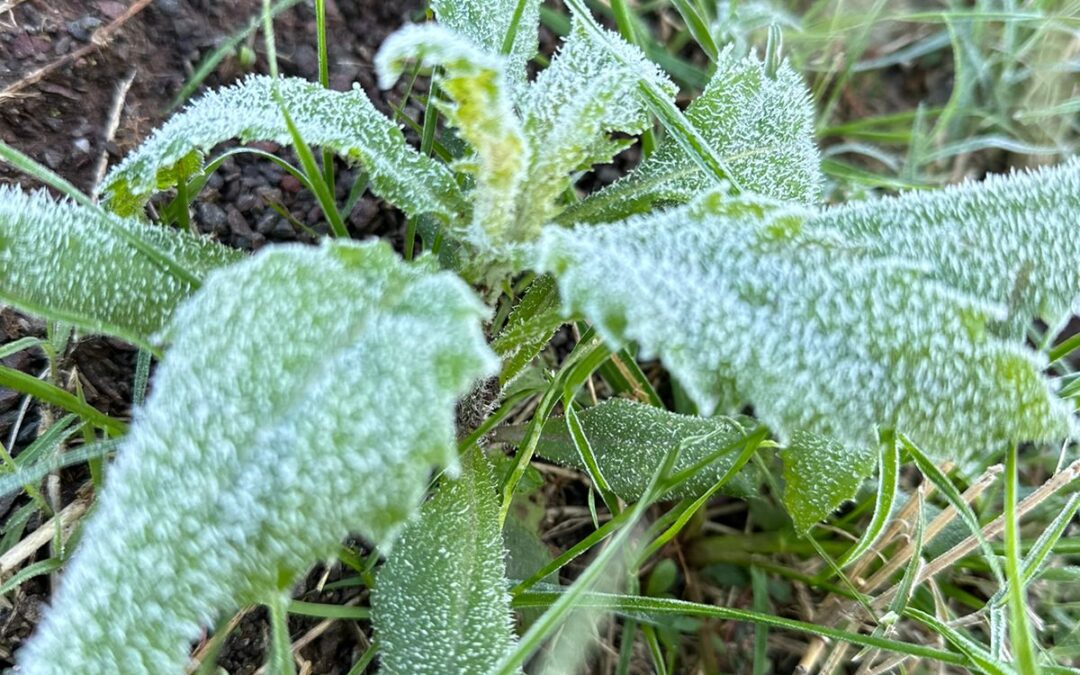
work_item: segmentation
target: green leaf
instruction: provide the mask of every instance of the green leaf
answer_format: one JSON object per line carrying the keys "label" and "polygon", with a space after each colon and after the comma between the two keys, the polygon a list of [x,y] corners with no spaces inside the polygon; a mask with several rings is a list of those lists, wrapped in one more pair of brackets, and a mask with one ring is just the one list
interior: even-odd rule
{"label": "green leaf", "polygon": [[423,508],[419,518],[408,525],[378,576],[376,589],[372,595],[373,621],[382,650],[381,661],[383,673],[488,673],[514,643],[496,484],[491,466],[477,448],[465,456],[462,475],[456,479],[445,478],[435,496]]}
{"label": "green leaf", "polygon": [[[465,202],[451,172],[444,166],[409,147],[399,127],[377,110],[358,86],[349,92],[336,92],[299,78],[281,78],[277,83],[284,105],[292,117],[301,137],[309,144],[321,146],[362,165],[369,176],[371,191],[413,216],[433,214],[448,222],[466,211]],[[223,142],[235,138],[245,142],[259,140],[289,145],[293,142],[282,113],[272,93],[274,80],[265,76],[251,76],[238,84],[209,93],[172,118],[111,172],[104,182],[109,208],[125,216],[139,212],[152,193],[175,185],[202,170],[202,154]]]}
{"label": "green leaf", "polygon": [[1012,440],[1050,441],[1065,437],[1074,427],[1067,408],[1040,372],[1046,361],[1024,347],[997,338],[985,329],[1000,311],[929,278],[919,263],[879,257],[847,242],[839,233],[815,225],[815,211],[748,195],[731,198],[718,189],[686,207],[612,224],[578,229],[547,228],[539,245],[538,268],[557,275],[565,311],[585,314],[612,346],[638,341],[644,358],[658,355],[706,415],[733,389],[754,408],[755,415],[785,440],[800,429],[830,436],[850,448],[876,443],[875,425],[900,429],[938,457],[969,458]]}
{"label": "green leaf", "polygon": [[273,246],[250,259],[214,273],[199,292],[179,308],[167,334],[173,345],[157,369],[153,391],[134,421],[49,613],[19,659],[25,673],[98,672],[181,672],[191,643],[212,620],[244,604],[273,601],[317,560],[333,557],[345,535],[353,531],[376,543],[390,543],[423,494],[432,468],[455,465],[454,407],[457,397],[467,392],[478,377],[492,375],[498,362],[485,343],[480,323],[488,311],[459,279],[448,273],[432,273],[427,265],[404,265],[386,244],[337,241],[319,247]]}
{"label": "green leaf", "polygon": [[882,255],[895,256],[924,263],[931,274],[951,287],[1007,308],[1007,316],[1001,317],[1011,336],[1021,338],[1034,317],[1056,327],[1080,310],[1080,238],[1077,226],[1080,209],[1080,159],[1075,158],[1059,166],[993,177],[979,183],[972,182],[931,192],[912,192],[897,197],[853,204],[826,212],[816,225],[838,229],[854,244]]}
{"label": "green leaf", "polygon": [[151,337],[165,326],[178,303],[193,292],[196,286],[139,249],[147,249],[201,278],[214,269],[239,260],[243,255],[207,240],[171,229],[149,226],[129,218],[120,218],[96,209],[50,198],[43,192],[27,194],[17,188],[2,186],[0,190],[0,301],[48,319],[67,322],[88,333],[106,333],[143,346],[151,346]]}
{"label": "green leaf", "polygon": [[[698,470],[689,472],[687,480],[663,496],[667,499],[696,498],[713,486],[731,467],[738,455],[739,444],[744,440],[746,431],[737,420],[725,417],[704,418],[677,414],[652,406],[623,399],[610,399],[577,414],[603,475],[615,494],[626,502],[637,502],[658,468],[672,448],[686,442],[673,470],[676,475],[705,462]],[[545,425],[536,452],[545,459],[581,470],[586,467],[572,440],[564,418],[552,418]],[[754,489],[749,480],[737,478],[726,488],[729,493],[748,494]]]}
{"label": "green leaf", "polygon": [[[430,4],[440,23],[469,38],[475,45],[490,53],[506,53],[508,57],[506,72],[512,86],[517,87],[525,83],[527,78],[526,65],[536,54],[539,46],[539,14],[540,0],[432,0]],[[514,31],[509,50],[503,49],[510,30]]]}
{"label": "green leaf", "polygon": [[627,144],[613,138],[614,134],[637,136],[651,125],[648,109],[640,94],[641,82],[648,82],[673,100],[678,88],[638,49],[613,33],[605,30],[599,38],[587,29],[586,20],[575,14],[570,33],[547,69],[540,73],[523,99],[522,112],[526,133],[534,147],[534,156],[518,216],[528,223],[523,229],[538,234],[539,227],[559,213],[560,208],[555,202],[572,184],[572,172],[590,168],[595,164],[609,162]]}
{"label": "green leaf", "polygon": [[443,72],[438,79],[440,88],[451,100],[436,103],[447,119],[476,151],[476,157],[458,163],[458,169],[466,169],[475,175],[477,186],[472,198],[474,203],[473,222],[465,238],[481,250],[495,249],[503,243],[523,240],[516,220],[514,204],[530,161],[531,153],[512,103],[505,69],[507,65],[506,58],[480,49],[457,33],[438,25],[426,24],[419,26],[408,26],[391,35],[382,45],[375,60],[381,87],[389,87],[400,77],[408,63],[415,61],[426,67],[442,66]]}
{"label": "green leaf", "polygon": [[[705,90],[686,110],[686,118],[724,162],[735,180],[744,190],[780,199],[812,204],[820,200],[823,180],[819,154],[814,141],[814,105],[801,78],[785,60],[771,76],[766,70],[765,64],[754,56],[738,58],[729,46],[719,55],[716,71]],[[656,203],[684,203],[714,186],[714,182],[677,142],[668,139],[634,171],[621,180],[587,199],[561,216],[562,222],[599,222],[649,210]]]}
{"label": "green leaf", "polygon": [[797,531],[804,533],[826,518],[846,501],[852,499],[867,477],[873,472],[878,455],[874,446],[845,446],[829,438],[803,431],[797,431],[792,434],[790,444],[779,453],[783,461],[783,477],[785,484],[783,500]]}

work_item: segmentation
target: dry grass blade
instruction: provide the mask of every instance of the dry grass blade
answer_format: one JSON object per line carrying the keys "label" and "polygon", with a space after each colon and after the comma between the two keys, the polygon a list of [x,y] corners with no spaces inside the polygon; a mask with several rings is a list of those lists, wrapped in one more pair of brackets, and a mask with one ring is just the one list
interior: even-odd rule
{"label": "dry grass blade", "polygon": [[58,526],[64,539],[70,534],[72,527],[86,511],[89,506],[89,500],[85,498],[80,498],[68,505],[56,516],[47,521],[33,532],[21,540],[13,547],[0,557],[0,577],[12,571],[20,564],[28,559],[39,549],[54,539]]}

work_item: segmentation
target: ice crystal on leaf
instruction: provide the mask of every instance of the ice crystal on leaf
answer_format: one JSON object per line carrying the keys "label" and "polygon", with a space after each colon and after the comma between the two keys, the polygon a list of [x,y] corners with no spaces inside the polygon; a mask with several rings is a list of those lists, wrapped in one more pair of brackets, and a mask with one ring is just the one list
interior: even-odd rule
{"label": "ice crystal on leaf", "polygon": [[459,163],[459,168],[469,167],[475,175],[477,186],[473,194],[473,223],[467,238],[480,249],[493,248],[504,241],[517,240],[514,204],[530,160],[531,152],[514,109],[505,72],[506,60],[499,55],[482,51],[458,34],[444,27],[429,24],[403,28],[387,38],[377,55],[376,62],[381,86],[389,88],[400,76],[409,61],[415,60],[428,67],[441,66],[445,71],[439,80],[441,88],[451,101],[436,104],[476,152],[475,167],[466,162]]}
{"label": "ice crystal on leaf", "polygon": [[784,487],[783,501],[798,532],[805,532],[827,517],[846,501],[854,498],[863,481],[872,473],[877,462],[878,454],[874,446],[846,446],[826,437],[802,431],[792,433],[789,446],[782,451]]}
{"label": "ice crystal on leaf", "polygon": [[555,200],[572,185],[571,173],[611,160],[627,144],[612,138],[613,134],[639,135],[649,127],[649,113],[639,93],[640,82],[648,81],[673,99],[678,89],[641,51],[624,41],[616,34],[604,31],[605,40],[600,40],[587,29],[584,19],[574,15],[570,33],[547,69],[541,72],[526,94],[522,107],[526,133],[535,149],[525,193],[519,206],[519,216],[528,222],[527,231],[533,233],[559,212]]}
{"label": "ice crystal on leaf", "polygon": [[476,45],[490,53],[500,53],[511,28],[515,12],[521,2],[521,9],[508,57],[506,72],[511,86],[519,88],[526,82],[528,61],[536,54],[539,44],[539,14],[540,0],[434,0],[430,3],[439,23],[467,37]]}
{"label": "ice crystal on leaf", "polygon": [[507,257],[505,250],[536,239],[542,225],[562,209],[556,202],[572,183],[572,173],[609,160],[627,144],[613,139],[612,134],[639,134],[648,126],[648,113],[638,94],[639,84],[645,79],[673,98],[676,87],[638,50],[611,33],[602,43],[575,17],[570,35],[550,65],[516,97],[511,89],[507,59],[440,25],[410,26],[390,36],[375,59],[382,86],[393,84],[410,60],[444,68],[438,83],[450,100],[439,107],[477,154],[458,163],[459,168],[471,169],[476,178],[474,220],[466,238],[481,252]]}
{"label": "ice crystal on leaf", "polygon": [[166,324],[176,306],[195,289],[192,283],[138,250],[137,245],[149,249],[200,279],[211,270],[238,260],[241,254],[209,241],[169,228],[155,227],[66,201],[56,201],[42,192],[27,194],[16,188],[0,185],[0,301],[34,314],[67,322],[87,332],[110,334],[148,347],[152,336]]}
{"label": "ice crystal on leaf", "polygon": [[343,536],[355,531],[375,542],[390,543],[423,494],[432,468],[455,465],[454,405],[477,377],[491,375],[498,363],[486,345],[479,321],[488,313],[463,282],[451,275],[403,264],[385,243],[334,242],[315,247],[279,246],[212,274],[200,291],[177,309],[167,336],[172,345],[157,371],[152,395],[136,417],[46,619],[19,658],[27,674],[182,672],[191,640],[218,615],[285,590],[314,562],[332,555]]}
{"label": "ice crystal on leaf", "polygon": [[[820,199],[823,177],[819,167],[820,159],[814,140],[814,106],[802,79],[785,60],[773,74],[767,73],[765,64],[754,56],[739,58],[729,46],[717,58],[716,71],[704,91],[686,110],[686,118],[725,162],[735,181],[745,190],[780,199],[812,204]],[[656,203],[684,203],[714,186],[714,182],[687,154],[683,147],[669,138],[632,173],[565,212],[561,219],[567,222],[596,222],[646,211]]]}
{"label": "ice crystal on leaf", "polygon": [[1074,158],[1059,166],[1005,176],[993,176],[979,183],[967,183],[932,192],[915,192],[875,201],[859,202],[829,210],[815,220],[815,226],[832,227],[842,232],[853,244],[883,254],[926,262],[934,276],[950,286],[1007,308],[1006,324],[1009,335],[1021,338],[1034,317],[1056,327],[1080,309],[1080,159]]}
{"label": "ice crystal on leaf", "polygon": [[765,424],[785,439],[798,430],[815,431],[852,447],[875,442],[875,425],[896,427],[939,457],[966,457],[998,447],[1005,440],[1057,440],[1071,431],[1068,411],[1041,372],[1044,362],[1023,346],[1002,340],[986,329],[990,321],[1005,318],[1002,309],[936,282],[923,264],[883,257],[849,243],[835,230],[810,227],[815,211],[749,195],[732,198],[719,189],[684,207],[616,223],[573,229],[547,227],[539,246],[539,269],[556,275],[566,310],[584,313],[614,346],[636,340],[645,356],[658,355],[706,413],[712,411],[731,386]]}
{"label": "ice crystal on leaf", "polygon": [[496,484],[492,469],[478,449],[466,454],[462,474],[456,480],[445,476],[434,497],[423,506],[419,518],[408,525],[378,576],[376,588],[372,596],[373,622],[380,645],[382,673],[437,674],[491,672],[514,643]]}
{"label": "ice crystal on leaf", "polygon": [[[667,499],[696,498],[713,486],[732,466],[748,430],[736,419],[725,417],[703,418],[678,414],[659,408],[622,399],[610,399],[579,413],[579,420],[605,478],[616,495],[629,503],[639,500],[668,453],[680,443],[685,444],[672,471],[677,474],[715,456],[713,460],[691,474],[686,481],[665,495]],[[586,467],[570,436],[563,418],[554,418],[547,422],[536,451],[543,458],[582,470]],[[749,494],[752,490],[749,482],[738,477],[724,488],[727,494]]]}
{"label": "ice crystal on leaf", "polygon": [[[280,78],[277,83],[281,99],[306,143],[326,147],[348,160],[361,163],[370,176],[371,190],[411,215],[432,214],[450,221],[465,210],[465,202],[451,172],[443,165],[409,147],[399,127],[377,110],[358,86],[349,92],[336,92],[299,78]],[[280,107],[273,94],[274,80],[265,76],[252,76],[238,84],[210,92],[164,124],[109,174],[104,183],[109,208],[124,215],[136,213],[154,191],[170,187],[201,170],[203,154],[222,142],[236,138],[246,142],[257,140],[289,145],[293,142]]]}

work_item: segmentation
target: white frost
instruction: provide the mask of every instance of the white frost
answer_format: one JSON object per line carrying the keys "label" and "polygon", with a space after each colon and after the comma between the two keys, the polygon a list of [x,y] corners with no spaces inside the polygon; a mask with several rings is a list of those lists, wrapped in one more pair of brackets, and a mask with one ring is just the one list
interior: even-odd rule
{"label": "white frost", "polygon": [[43,623],[19,657],[23,672],[33,675],[182,672],[191,640],[219,615],[285,590],[316,561],[330,556],[350,531],[388,545],[423,494],[431,469],[455,464],[454,409],[456,398],[498,367],[479,324],[488,311],[462,282],[452,275],[404,265],[384,243],[333,242],[319,248],[280,246],[213,274],[202,289],[178,309],[168,335],[173,345],[158,369],[152,394],[137,416],[108,475],[107,484]]}

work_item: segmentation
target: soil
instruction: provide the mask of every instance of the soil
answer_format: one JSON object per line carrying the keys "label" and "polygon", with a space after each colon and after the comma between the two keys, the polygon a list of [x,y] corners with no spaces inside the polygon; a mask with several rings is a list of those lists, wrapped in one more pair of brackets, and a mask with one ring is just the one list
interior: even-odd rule
{"label": "soil", "polygon": [[[13,96],[0,95],[0,138],[56,172],[82,190],[94,195],[104,168],[120,159],[169,116],[172,103],[202,60],[259,15],[261,0],[152,0],[9,0],[0,7],[14,7],[0,15],[0,91],[18,90]],[[275,165],[242,157],[228,160],[211,179],[191,210],[197,228],[232,246],[251,251],[275,241],[313,241],[325,229],[315,200]],[[357,81],[384,112],[391,112],[375,82],[372,58],[386,36],[405,22],[422,18],[422,1],[327,0],[331,88],[346,90]],[[71,345],[64,356],[60,380],[74,389],[76,382],[90,404],[120,419],[130,416],[136,353],[132,347],[108,338],[84,338]],[[315,17],[307,2],[279,14],[275,22],[279,64],[283,74],[318,78]],[[47,576],[24,583],[0,605],[0,667],[11,665],[11,656],[32,631],[51,588]],[[302,650],[312,673],[345,673],[363,650],[364,639],[357,625],[337,621]],[[246,614],[232,633],[218,662],[231,674],[253,673],[264,663],[267,628],[265,616],[257,610]],[[36,439],[43,412],[24,396],[0,388],[0,439],[15,455]],[[354,237],[380,236],[400,244],[404,230],[401,216],[378,200],[365,195],[345,217]],[[251,72],[266,72],[261,35],[241,43],[257,55],[254,63],[246,67],[239,51],[226,57],[203,82],[203,88],[228,84]],[[5,309],[0,314],[0,345],[28,336],[45,337],[45,324]],[[2,360],[4,365],[39,376],[48,364],[37,350],[27,350]],[[305,586],[312,601],[343,603],[351,599],[344,594],[311,594],[323,575],[318,569]],[[354,174],[347,166],[338,165],[336,186],[340,204],[353,186]],[[0,166],[0,182],[39,188],[34,181],[5,166]],[[87,478],[84,469],[63,474],[64,498]],[[0,499],[0,522],[5,522],[25,498]],[[319,622],[300,618],[292,621],[293,638],[303,635]],[[25,80],[37,70],[59,63],[40,81]],[[111,130],[110,120],[119,104],[118,124]],[[27,523],[27,532],[39,527],[40,517]]]}

